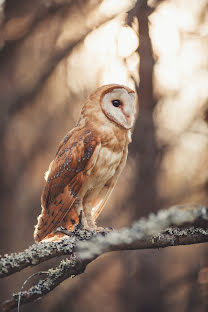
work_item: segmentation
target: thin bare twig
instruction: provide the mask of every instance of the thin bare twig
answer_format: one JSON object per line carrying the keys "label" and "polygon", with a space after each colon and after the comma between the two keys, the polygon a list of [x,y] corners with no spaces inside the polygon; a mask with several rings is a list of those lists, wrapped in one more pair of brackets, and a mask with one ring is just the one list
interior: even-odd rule
{"label": "thin bare twig", "polygon": [[39,281],[36,285],[31,287],[28,291],[22,291],[12,295],[12,299],[5,301],[2,305],[2,311],[9,311],[14,308],[18,306],[19,296],[21,299],[21,305],[35,300],[43,296],[51,291],[62,282],[69,277],[73,277],[82,273],[83,273],[89,261],[81,261],[76,257],[71,256],[71,259],[62,260],[60,264],[57,268],[48,270],[46,279]]}

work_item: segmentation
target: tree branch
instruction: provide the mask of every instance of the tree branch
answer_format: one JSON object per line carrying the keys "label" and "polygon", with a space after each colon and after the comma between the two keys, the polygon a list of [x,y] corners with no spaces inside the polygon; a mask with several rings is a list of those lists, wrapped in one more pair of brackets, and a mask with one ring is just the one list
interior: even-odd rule
{"label": "tree branch", "polygon": [[71,255],[78,241],[90,239],[94,233],[87,232],[87,231],[80,230],[72,236],[67,238],[68,239],[61,240],[57,242],[42,242],[38,244],[34,244],[27,249],[22,252],[18,253],[13,253],[9,255],[5,255],[4,257],[0,257],[0,277],[2,278],[10,275],[14,273],[22,270],[27,267],[37,265],[43,262],[52,258],[64,255]]}
{"label": "tree branch", "polygon": [[7,276],[23,269],[28,266],[33,266],[54,257],[62,255],[71,255],[70,259],[62,260],[59,266],[54,269],[49,269],[46,273],[47,277],[39,282],[28,290],[13,294],[11,299],[2,304],[3,311],[8,311],[17,306],[19,296],[21,296],[21,304],[30,302],[46,294],[51,291],[63,281],[69,277],[73,277],[84,272],[87,265],[100,255],[106,252],[120,250],[128,250],[156,248],[162,248],[170,246],[186,245],[199,243],[208,242],[208,208],[190,205],[188,206],[176,206],[169,209],[159,211],[157,215],[151,213],[147,218],[143,218],[136,222],[129,228],[124,228],[118,231],[114,231],[104,236],[82,230],[78,230],[71,236],[58,242],[53,242],[34,244],[24,251],[17,254],[6,255],[0,258],[0,277]]}
{"label": "tree branch", "polygon": [[124,228],[118,231],[114,231],[105,237],[98,236],[85,243],[81,242],[77,245],[78,255],[81,259],[87,259],[93,256],[97,256],[108,251],[123,250],[146,249],[151,248],[162,248],[170,246],[186,245],[204,242],[208,242],[208,208],[196,206],[197,205],[181,205],[179,206],[174,206],[167,210],[160,210],[156,215],[152,213],[146,218],[143,218],[134,223],[130,228]]}
{"label": "tree branch", "polygon": [[2,305],[2,311],[9,311],[14,308],[18,306],[19,295],[21,299],[21,304],[28,303],[37,299],[43,296],[51,291],[62,282],[69,277],[73,277],[80,274],[84,272],[86,266],[90,261],[85,261],[87,260],[81,262],[77,257],[72,256],[70,260],[66,259],[67,260],[62,260],[60,264],[57,268],[53,269],[49,269],[47,272],[47,278],[39,281],[36,285],[32,287],[27,291],[20,291],[19,293],[13,294],[11,299],[6,301]]}

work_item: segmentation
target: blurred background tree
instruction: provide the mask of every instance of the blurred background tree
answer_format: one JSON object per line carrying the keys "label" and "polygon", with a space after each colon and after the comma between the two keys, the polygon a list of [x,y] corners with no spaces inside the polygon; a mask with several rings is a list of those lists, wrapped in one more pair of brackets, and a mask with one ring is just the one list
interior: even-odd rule
{"label": "blurred background tree", "polygon": [[[127,165],[105,209],[99,218],[98,224],[118,228],[130,224],[140,217],[177,203],[196,203],[208,205],[208,58],[208,0],[180,0],[148,1],[142,0],[78,0],[20,0],[0,0],[0,182],[1,206],[0,231],[1,236],[0,245],[1,254],[22,250],[33,243],[33,228],[40,210],[40,196],[44,182],[43,176],[53,158],[60,140],[76,123],[83,101],[89,93],[99,86],[108,83],[122,83],[136,90],[138,95],[139,112],[134,132]],[[121,252],[107,254],[88,267],[84,275],[72,280],[67,280],[51,293],[41,300],[21,308],[21,311],[100,311],[104,312],[137,311],[207,311],[208,278],[207,259],[208,249],[206,245],[197,245],[170,248],[165,250]],[[25,271],[0,282],[1,300],[7,298],[10,293],[19,289],[25,278]],[[33,271],[28,269],[28,275]]]}

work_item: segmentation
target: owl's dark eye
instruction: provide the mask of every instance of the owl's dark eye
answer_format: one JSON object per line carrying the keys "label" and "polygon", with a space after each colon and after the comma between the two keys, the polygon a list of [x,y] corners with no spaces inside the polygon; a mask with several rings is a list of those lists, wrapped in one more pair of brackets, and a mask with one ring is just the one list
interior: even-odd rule
{"label": "owl's dark eye", "polygon": [[116,99],[117,100],[113,100],[112,102],[113,106],[118,107],[121,105],[121,101]]}

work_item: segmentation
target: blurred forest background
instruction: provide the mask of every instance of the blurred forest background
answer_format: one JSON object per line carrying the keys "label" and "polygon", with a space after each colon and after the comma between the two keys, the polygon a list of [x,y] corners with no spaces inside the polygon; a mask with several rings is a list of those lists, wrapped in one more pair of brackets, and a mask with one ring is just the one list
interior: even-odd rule
{"label": "blurred forest background", "polygon": [[[171,205],[182,203],[196,203],[208,205],[208,0],[166,0],[162,1],[126,0],[0,0],[0,192],[1,196],[0,241],[0,254],[18,252],[33,244],[33,231],[40,209],[40,197],[44,183],[44,174],[57,149],[60,140],[76,123],[83,102],[87,95],[99,86],[109,83],[122,83],[136,90],[138,95],[139,111],[126,167],[107,205],[98,220],[98,225],[119,228],[130,224],[135,220],[159,209],[166,209]],[[66,281],[41,300],[21,307],[21,311],[120,312],[178,311],[203,312],[208,310],[208,245],[200,245],[173,247],[162,250],[153,250],[118,252],[104,255],[91,264],[83,275]],[[24,281],[35,269],[29,269],[1,281],[0,286],[1,300],[9,297],[13,291],[18,291]],[[35,270],[44,269],[50,265],[43,264]],[[58,264],[58,259],[49,262],[54,266]]]}

